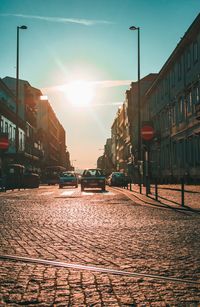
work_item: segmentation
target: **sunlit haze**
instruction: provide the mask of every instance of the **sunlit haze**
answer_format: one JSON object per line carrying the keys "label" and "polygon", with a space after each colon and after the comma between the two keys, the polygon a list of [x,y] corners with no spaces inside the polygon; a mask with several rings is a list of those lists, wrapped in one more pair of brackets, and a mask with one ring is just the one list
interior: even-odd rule
{"label": "sunlit haze", "polygon": [[95,92],[94,87],[92,87],[90,83],[85,81],[80,80],[76,80],[78,81],[71,82],[65,86],[62,86],[61,89],[66,94],[67,102],[69,101],[74,107],[82,107],[89,106],[91,103],[94,97]]}
{"label": "sunlit haze", "polygon": [[199,0],[154,0],[150,1],[142,0],[103,0],[99,1],[89,0],[42,0],[0,0],[0,24],[1,38],[0,77],[16,77],[16,26],[27,25],[27,30],[20,31],[19,78],[28,81],[32,86],[41,90],[43,95],[47,95],[50,103],[56,115],[66,131],[66,144],[76,168],[95,167],[97,159],[102,154],[101,150],[110,134],[110,129],[119,106],[124,102],[125,92],[129,88],[132,81],[137,81],[137,32],[128,30],[130,26],[140,26],[141,43],[141,78],[150,73],[158,73],[184,34],[199,12],[200,4]]}

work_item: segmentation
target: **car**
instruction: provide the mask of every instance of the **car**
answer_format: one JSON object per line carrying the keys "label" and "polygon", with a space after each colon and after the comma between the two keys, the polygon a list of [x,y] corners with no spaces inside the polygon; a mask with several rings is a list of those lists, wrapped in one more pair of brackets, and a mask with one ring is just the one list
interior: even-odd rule
{"label": "car", "polygon": [[126,173],[120,172],[112,172],[110,176],[108,177],[107,182],[109,186],[113,186],[124,187],[128,185],[128,179],[126,175],[124,174]]}
{"label": "car", "polygon": [[102,170],[98,168],[94,169],[88,169],[84,170],[83,175],[82,173],[81,184],[81,191],[84,191],[85,188],[101,188],[102,191],[106,191],[105,190],[106,183],[105,176]]}
{"label": "car", "polygon": [[59,177],[59,188],[63,188],[65,186],[75,186],[76,189],[78,186],[78,181],[77,177],[75,173],[70,171],[65,171],[67,172],[62,172]]}

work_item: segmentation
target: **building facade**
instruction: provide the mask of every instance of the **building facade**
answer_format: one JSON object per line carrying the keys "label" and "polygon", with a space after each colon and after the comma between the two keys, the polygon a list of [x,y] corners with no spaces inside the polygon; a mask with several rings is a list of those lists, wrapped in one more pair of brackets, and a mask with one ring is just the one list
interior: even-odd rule
{"label": "building facade", "polygon": [[198,111],[200,104],[200,13],[187,31],[160,71],[157,78],[152,86],[146,94],[146,100],[149,111],[150,118],[154,125],[156,136],[150,144],[150,155],[152,176],[162,182],[180,181],[184,177],[189,182],[200,180],[200,122],[198,118]]}
{"label": "building facade", "polygon": [[70,164],[69,158],[69,154],[66,154],[67,150],[66,149],[66,138],[65,131],[63,127],[60,123],[48,100],[40,100],[37,104],[37,127],[41,134],[42,141],[44,148],[43,168],[50,166],[61,166],[69,168]]}
{"label": "building facade", "polygon": [[[48,101],[41,101],[42,93],[39,89],[32,87],[26,80],[18,80],[19,88],[18,111],[16,105],[16,78],[6,77],[4,79],[0,79],[0,117],[1,129],[0,133],[7,133],[9,141],[9,145],[8,150],[1,151],[1,156],[0,167],[5,166],[10,163],[18,163],[24,165],[26,170],[40,173],[47,166],[53,166],[58,165],[66,167],[68,169],[70,168],[69,153],[66,148],[66,138],[65,131],[56,116]],[[16,141],[18,135],[18,142]]]}
{"label": "building facade", "polygon": [[[18,81],[19,86],[18,112],[16,115],[16,100],[14,99],[15,108],[14,106],[15,115],[15,126],[18,126],[18,145],[16,141],[17,135],[15,132],[15,150],[11,162],[19,163],[24,165],[26,169],[30,171],[39,172],[40,170],[41,159],[43,155],[42,148],[38,143],[37,136],[37,123],[36,118],[37,114],[36,105],[37,102],[40,98],[41,92],[37,89],[33,88],[28,81],[23,80]],[[4,83],[8,87],[15,97],[16,91],[16,78],[6,77],[2,79]]]}
{"label": "building facade", "polygon": [[[126,91],[124,103],[118,111],[111,128],[111,141],[112,159],[116,170],[126,172],[131,176],[133,180],[138,180],[136,174],[140,172],[143,178],[148,174],[152,180],[156,180],[159,182],[179,182],[184,178],[189,182],[200,181],[200,14],[199,14],[176,47],[158,74],[150,74],[140,80],[140,127],[142,128],[145,123],[149,123],[153,129],[153,136],[151,140],[145,142],[142,138],[141,131],[138,131],[139,126],[138,121],[138,82],[132,82],[130,89]],[[140,138],[141,144],[141,161],[138,161],[138,137]]]}

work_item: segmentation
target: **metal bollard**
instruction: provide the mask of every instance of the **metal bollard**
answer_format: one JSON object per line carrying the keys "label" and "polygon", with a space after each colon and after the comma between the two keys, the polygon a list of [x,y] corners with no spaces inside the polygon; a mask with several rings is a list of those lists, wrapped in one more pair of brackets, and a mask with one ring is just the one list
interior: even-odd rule
{"label": "metal bollard", "polygon": [[157,179],[155,179],[155,196],[156,202],[158,199],[158,188]]}
{"label": "metal bollard", "polygon": [[184,178],[182,178],[181,181],[181,206],[184,206]]}

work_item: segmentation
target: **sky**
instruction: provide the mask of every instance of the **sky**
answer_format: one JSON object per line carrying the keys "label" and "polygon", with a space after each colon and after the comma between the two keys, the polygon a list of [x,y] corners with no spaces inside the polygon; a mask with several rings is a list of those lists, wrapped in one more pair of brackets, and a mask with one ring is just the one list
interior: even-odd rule
{"label": "sky", "polygon": [[56,0],[0,0],[0,78],[7,76],[16,77],[16,48],[17,26],[26,25],[28,30],[20,30],[19,43],[19,75],[20,79],[26,80],[34,87],[41,89],[42,93],[47,96],[53,109],[66,132],[66,142],[72,162],[76,169],[82,169],[96,166],[97,158],[103,154],[103,149],[107,138],[111,137],[111,127],[119,106],[123,103],[125,96],[125,91],[130,88],[130,83],[137,80],[137,31],[129,31],[130,26],[140,27],[140,62],[141,78],[151,73],[158,73],[180,40],[200,11],[200,0],[194,0]]}

